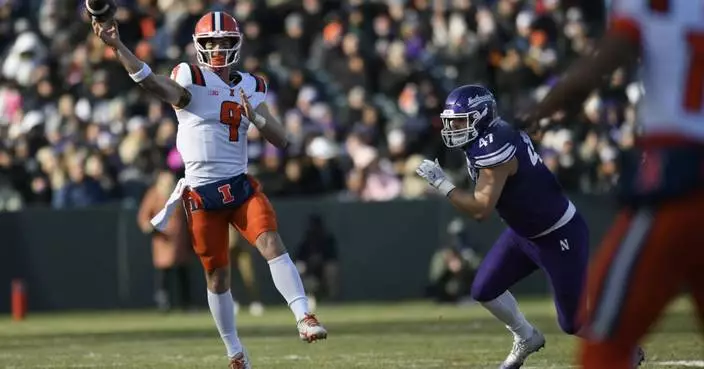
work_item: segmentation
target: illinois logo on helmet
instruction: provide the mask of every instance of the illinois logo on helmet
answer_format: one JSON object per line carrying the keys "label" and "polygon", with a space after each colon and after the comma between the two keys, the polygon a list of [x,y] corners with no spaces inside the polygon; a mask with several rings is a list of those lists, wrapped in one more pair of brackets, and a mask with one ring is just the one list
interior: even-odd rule
{"label": "illinois logo on helmet", "polygon": [[240,57],[239,52],[242,45],[242,38],[237,21],[230,15],[224,12],[210,12],[201,17],[196,24],[193,38],[199,63],[212,68],[222,68],[236,63]]}

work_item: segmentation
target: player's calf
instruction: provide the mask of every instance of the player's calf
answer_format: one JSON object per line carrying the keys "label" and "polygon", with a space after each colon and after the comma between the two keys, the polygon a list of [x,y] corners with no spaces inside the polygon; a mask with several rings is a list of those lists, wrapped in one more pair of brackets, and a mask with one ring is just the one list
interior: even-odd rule
{"label": "player's calf", "polygon": [[219,294],[224,293],[230,290],[230,270],[229,266],[224,266],[226,267],[217,268],[211,271],[206,271],[206,281],[208,290],[214,293]]}
{"label": "player's calf", "polygon": [[288,252],[287,251],[278,233],[273,231],[268,231],[263,233],[257,238],[256,242],[256,246],[262,256],[268,261],[276,258]]}
{"label": "player's calf", "polygon": [[327,337],[327,332],[318,321],[316,317],[312,314],[301,278],[295,265],[288,254],[278,233],[273,231],[269,231],[261,234],[257,239],[256,244],[261,253],[268,261],[273,281],[277,289],[287,302],[295,316],[300,338],[305,341],[310,342]]}
{"label": "player's calf", "polygon": [[581,323],[576,317],[576,314],[562,315],[558,314],[558,324],[564,333],[570,335],[574,335],[582,338],[584,334]]}
{"label": "player's calf", "polygon": [[599,369],[603,368],[624,369],[630,369],[637,368],[642,364],[645,359],[645,354],[641,347],[636,347],[635,351],[633,347],[623,342],[611,340],[599,341],[582,340],[581,345],[581,364],[584,369]]}

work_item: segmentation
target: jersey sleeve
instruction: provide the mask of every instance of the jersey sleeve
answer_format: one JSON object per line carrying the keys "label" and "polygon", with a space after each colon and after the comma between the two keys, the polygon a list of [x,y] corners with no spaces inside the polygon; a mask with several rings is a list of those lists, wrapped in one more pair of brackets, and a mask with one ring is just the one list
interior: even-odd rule
{"label": "jersey sleeve", "polygon": [[[644,5],[646,2],[642,0],[613,0],[611,6],[611,11],[608,32],[614,34],[625,36],[634,43],[641,44],[641,21],[644,15]],[[656,3],[665,1],[652,0]]]}
{"label": "jersey sleeve", "polygon": [[479,169],[496,167],[510,161],[515,156],[517,148],[514,139],[516,135],[512,128],[501,125],[496,129],[490,130],[486,133],[476,139],[473,144],[468,153],[468,158],[475,168]]}
{"label": "jersey sleeve", "polygon": [[267,84],[264,78],[258,75],[249,73],[243,73],[243,81],[244,87],[249,99],[251,105],[255,109],[262,103],[266,100],[268,88]]}
{"label": "jersey sleeve", "polygon": [[188,89],[193,86],[205,86],[205,81],[204,76],[201,69],[197,66],[183,62],[174,67],[171,73],[170,78],[175,81],[181,86]]}

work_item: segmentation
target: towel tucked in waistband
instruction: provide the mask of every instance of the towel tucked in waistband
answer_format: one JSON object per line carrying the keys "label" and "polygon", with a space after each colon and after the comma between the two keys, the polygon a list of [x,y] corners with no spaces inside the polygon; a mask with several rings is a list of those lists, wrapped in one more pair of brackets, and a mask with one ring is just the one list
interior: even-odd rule
{"label": "towel tucked in waistband", "polygon": [[150,221],[153,227],[157,230],[163,232],[166,227],[171,216],[173,212],[176,208],[178,203],[181,199],[183,192],[185,188],[185,181],[182,177],[177,183],[173,192],[172,192],[165,205]]}

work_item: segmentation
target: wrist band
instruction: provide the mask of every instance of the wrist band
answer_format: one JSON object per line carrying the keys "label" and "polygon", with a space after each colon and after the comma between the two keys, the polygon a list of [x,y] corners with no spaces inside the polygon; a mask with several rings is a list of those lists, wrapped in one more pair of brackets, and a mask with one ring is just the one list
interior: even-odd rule
{"label": "wrist band", "polygon": [[141,82],[149,76],[152,72],[152,71],[148,64],[144,63],[141,69],[137,72],[133,74],[130,74],[130,76],[133,80],[133,81],[137,83]]}
{"label": "wrist band", "polygon": [[455,185],[448,180],[444,180],[438,187],[438,191],[444,195],[446,197],[448,196],[451,191],[455,189]]}

